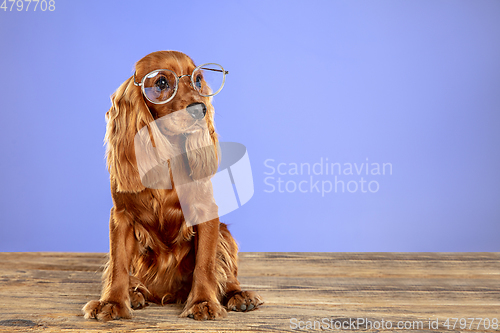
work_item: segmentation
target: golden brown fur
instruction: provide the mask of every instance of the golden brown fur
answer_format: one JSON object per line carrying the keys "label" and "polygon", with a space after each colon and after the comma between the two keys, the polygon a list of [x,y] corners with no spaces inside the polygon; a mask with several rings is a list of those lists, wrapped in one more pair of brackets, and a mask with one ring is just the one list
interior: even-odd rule
{"label": "golden brown fur", "polygon": [[[206,212],[217,208],[213,199],[211,183],[206,177],[216,172],[218,156],[218,143],[213,121],[214,113],[210,97],[202,97],[191,86],[188,78],[180,78],[178,92],[173,99],[165,104],[153,104],[144,98],[140,87],[134,86],[134,77],[129,77],[112,96],[112,106],[106,115],[107,125],[105,140],[107,144],[107,161],[110,174],[111,190],[114,205],[110,214],[110,258],[103,277],[104,284],[100,300],[88,302],[83,309],[86,318],[107,320],[132,317],[132,309],[143,308],[149,301],[160,304],[173,303],[185,303],[181,316],[200,320],[217,318],[226,315],[226,310],[247,311],[257,308],[262,302],[260,296],[253,292],[241,291],[237,277],[237,246],[226,226],[216,218],[206,222]],[[171,184],[171,189],[162,189],[161,183],[166,181],[157,175],[165,172],[165,166],[154,169],[141,180],[134,148],[134,138],[140,129],[146,127],[159,156],[165,153],[168,158],[187,150],[187,161],[178,163],[180,176],[172,179],[172,169],[166,182]],[[146,56],[136,64],[136,78],[138,83],[145,74],[157,69],[171,69],[178,75],[191,74],[195,66],[189,57],[179,52],[171,51],[159,51]],[[182,131],[189,120],[180,113],[174,124],[153,123],[157,119],[183,109],[193,103],[205,103],[207,110],[202,124],[189,127],[189,132]],[[184,194],[180,195],[180,182],[188,183],[183,188]],[[197,149],[211,145],[214,149]],[[189,209],[181,209],[180,197],[183,205]],[[204,126],[207,131],[200,130]]]}

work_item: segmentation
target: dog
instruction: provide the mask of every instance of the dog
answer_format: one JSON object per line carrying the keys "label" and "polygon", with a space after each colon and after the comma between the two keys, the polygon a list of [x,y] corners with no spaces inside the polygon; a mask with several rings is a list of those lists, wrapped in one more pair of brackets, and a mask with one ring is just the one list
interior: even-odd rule
{"label": "dog", "polygon": [[[185,304],[179,317],[189,317],[198,320],[210,320],[226,316],[227,311],[247,312],[259,308],[263,303],[261,296],[252,291],[242,291],[237,276],[237,245],[225,224],[219,221],[210,177],[216,173],[219,157],[218,140],[214,125],[214,109],[211,102],[216,87],[209,87],[203,72],[225,78],[226,70],[196,66],[190,57],[178,51],[158,51],[145,56],[136,63],[134,75],[127,79],[111,97],[112,105],[106,115],[107,125],[105,138],[113,206],[110,213],[110,256],[103,274],[103,288],[100,299],[88,302],[83,308],[84,317],[105,321],[132,317],[132,310],[144,308],[150,302],[162,305],[169,303]],[[149,151],[140,145],[139,134],[151,142]],[[159,165],[146,167],[148,159],[163,160]]]}

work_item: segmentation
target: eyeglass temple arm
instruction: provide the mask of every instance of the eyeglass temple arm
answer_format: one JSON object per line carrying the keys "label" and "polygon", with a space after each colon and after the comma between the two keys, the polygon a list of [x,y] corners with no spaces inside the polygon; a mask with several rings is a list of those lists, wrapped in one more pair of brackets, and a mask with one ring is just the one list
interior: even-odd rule
{"label": "eyeglass temple arm", "polygon": [[229,72],[225,70],[223,71],[218,69],[206,68],[202,68],[200,69],[207,70],[221,72],[225,72],[223,73],[227,75]]}
{"label": "eyeglass temple arm", "polygon": [[134,85],[137,86],[141,86],[141,83],[137,83],[135,77],[136,77],[136,73],[134,71],[133,79],[134,81]]}

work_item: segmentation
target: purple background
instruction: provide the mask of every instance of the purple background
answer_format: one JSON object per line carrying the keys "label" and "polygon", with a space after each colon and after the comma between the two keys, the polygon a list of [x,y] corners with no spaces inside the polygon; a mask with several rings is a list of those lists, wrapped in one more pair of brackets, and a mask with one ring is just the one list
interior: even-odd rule
{"label": "purple background", "polygon": [[[500,147],[500,1],[284,1],[236,3],[137,1],[111,3],[99,1],[56,1],[55,12],[0,11],[0,107],[2,118],[0,141],[0,251],[108,251],[108,215],[112,204],[104,155],[105,112],[110,108],[110,94],[133,73],[133,64],[149,52],[165,49],[182,50],[199,63],[216,61],[230,71],[223,91],[214,99],[217,128],[222,141],[242,142],[248,149],[255,185],[255,196],[243,207],[221,218],[229,226],[243,251],[500,251]],[[380,189],[375,193],[287,193],[267,193],[265,160],[272,159],[277,163],[318,163],[321,158],[340,163],[392,163],[392,175],[364,177],[368,181],[378,181]],[[274,175],[293,186],[310,175]],[[313,175],[318,181],[334,181],[333,175]],[[339,176],[344,181],[359,180],[360,176]]]}

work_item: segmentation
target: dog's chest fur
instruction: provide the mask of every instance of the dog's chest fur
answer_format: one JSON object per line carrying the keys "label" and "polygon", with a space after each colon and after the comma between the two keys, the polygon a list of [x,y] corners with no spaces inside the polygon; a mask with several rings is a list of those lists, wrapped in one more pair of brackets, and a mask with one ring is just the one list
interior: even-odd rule
{"label": "dog's chest fur", "polygon": [[186,242],[190,242],[194,233],[193,228],[187,226],[184,222],[184,218],[180,204],[175,189],[166,190],[158,189],[146,189],[138,193],[116,193],[114,198],[116,207],[121,208],[132,214],[133,225],[135,236],[139,243],[141,248],[141,252],[148,251],[152,251],[171,252],[174,248]]}

